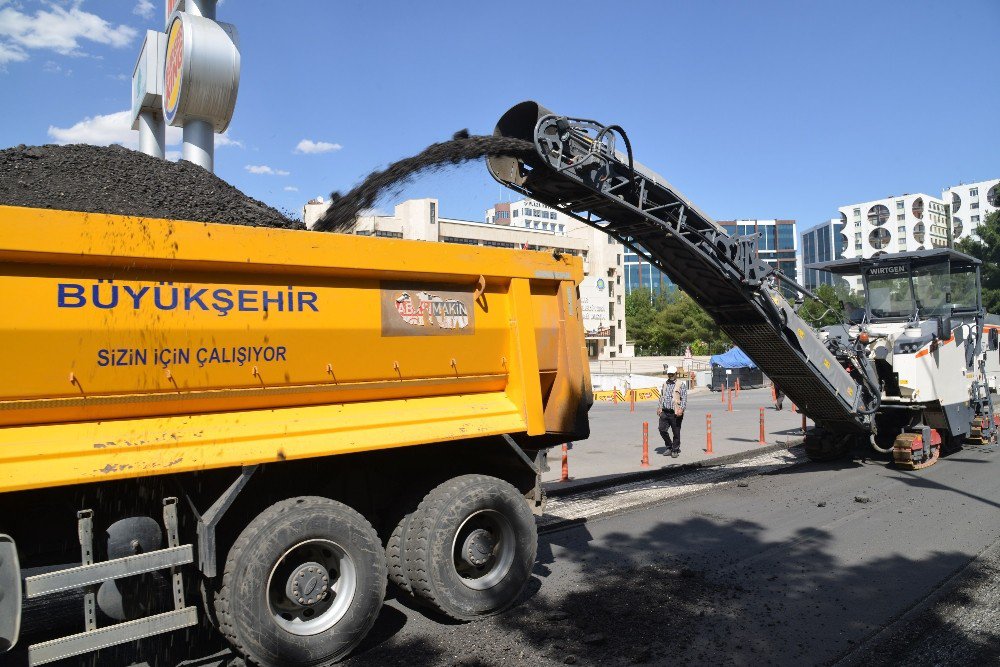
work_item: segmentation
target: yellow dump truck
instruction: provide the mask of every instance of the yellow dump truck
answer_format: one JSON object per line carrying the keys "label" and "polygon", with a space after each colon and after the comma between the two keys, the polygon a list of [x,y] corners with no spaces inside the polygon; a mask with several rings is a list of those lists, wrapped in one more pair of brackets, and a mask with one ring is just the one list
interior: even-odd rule
{"label": "yellow dump truck", "polygon": [[43,664],[193,625],[207,618],[253,665],[325,665],[354,649],[375,621],[389,579],[414,598],[456,619],[472,619],[508,608],[529,578],[537,546],[532,510],[544,502],[538,478],[547,446],[586,437],[590,387],[577,287],[583,276],[581,258],[545,253],[0,206],[0,563],[0,649],[15,646],[23,623],[50,598],[69,599],[77,610],[73,632],[58,632],[54,620],[26,650],[30,665]]}

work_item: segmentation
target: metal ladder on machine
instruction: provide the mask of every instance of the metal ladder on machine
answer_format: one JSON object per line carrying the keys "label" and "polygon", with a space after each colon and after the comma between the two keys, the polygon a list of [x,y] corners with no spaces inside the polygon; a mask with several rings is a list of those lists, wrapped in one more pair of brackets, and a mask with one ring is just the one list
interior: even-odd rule
{"label": "metal ladder on machine", "polygon": [[[834,433],[862,435],[869,432],[880,394],[877,376],[865,358],[844,345],[822,341],[798,315],[770,280],[782,281],[804,294],[810,293],[758,258],[756,236],[731,237],[661,177],[635,161],[629,141],[621,127],[556,115],[534,102],[524,102],[510,109],[500,120],[493,134],[532,142],[538,159],[526,160],[507,156],[489,157],[488,168],[497,181],[607,233],[669,276],[713,317],[718,324],[815,423]],[[615,134],[621,137],[627,151],[623,154],[615,150]]]}

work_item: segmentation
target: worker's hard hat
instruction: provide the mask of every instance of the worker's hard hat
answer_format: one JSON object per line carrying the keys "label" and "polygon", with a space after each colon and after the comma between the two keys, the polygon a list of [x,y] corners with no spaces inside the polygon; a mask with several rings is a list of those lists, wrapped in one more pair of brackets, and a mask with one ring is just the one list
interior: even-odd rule
{"label": "worker's hard hat", "polygon": [[671,365],[667,367],[667,374],[676,374],[677,372],[677,367]]}

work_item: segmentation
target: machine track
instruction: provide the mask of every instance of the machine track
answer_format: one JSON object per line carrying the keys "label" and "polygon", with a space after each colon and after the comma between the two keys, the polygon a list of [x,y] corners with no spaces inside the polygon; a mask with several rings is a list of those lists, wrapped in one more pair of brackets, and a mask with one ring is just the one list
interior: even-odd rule
{"label": "machine track", "polygon": [[894,442],[892,452],[893,460],[897,467],[906,470],[917,470],[929,467],[939,461],[941,449],[941,438],[937,431],[932,429],[929,450],[925,449],[929,445],[923,441],[923,435],[916,433],[904,433],[898,436]]}
{"label": "machine track", "polygon": [[991,435],[985,435],[992,431],[988,427],[987,416],[979,415],[973,421],[971,427],[969,436],[966,437],[965,444],[979,446],[993,444],[997,441],[996,431],[996,427],[1000,425],[1000,415],[994,416],[994,428]]}

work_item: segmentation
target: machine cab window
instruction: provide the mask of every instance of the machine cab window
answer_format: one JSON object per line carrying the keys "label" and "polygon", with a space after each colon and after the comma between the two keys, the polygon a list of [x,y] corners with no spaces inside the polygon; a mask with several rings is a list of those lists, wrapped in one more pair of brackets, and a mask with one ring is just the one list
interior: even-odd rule
{"label": "machine cab window", "polygon": [[947,248],[934,250],[880,255],[869,259],[857,258],[845,259],[807,267],[828,271],[844,277],[859,277],[865,298],[865,320],[869,322],[904,322],[951,318],[975,318],[981,311],[980,286],[980,260]]}

